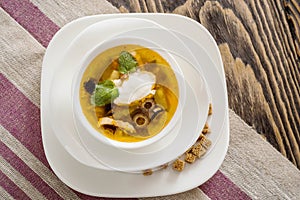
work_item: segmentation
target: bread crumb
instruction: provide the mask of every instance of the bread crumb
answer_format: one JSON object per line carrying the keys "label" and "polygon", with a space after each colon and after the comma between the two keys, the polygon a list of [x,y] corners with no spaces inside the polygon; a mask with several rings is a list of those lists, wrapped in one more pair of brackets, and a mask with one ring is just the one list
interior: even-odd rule
{"label": "bread crumb", "polygon": [[208,123],[206,122],[203,129],[208,129],[209,127]]}
{"label": "bread crumb", "polygon": [[177,159],[178,160],[174,161],[173,166],[172,164],[173,169],[180,172],[184,169],[185,163],[183,160]]}
{"label": "bread crumb", "polygon": [[195,162],[196,158],[196,156],[194,154],[190,153],[186,153],[185,156],[185,160],[187,163],[191,163],[190,164]]}
{"label": "bread crumb", "polygon": [[203,129],[202,132],[204,134],[210,133],[210,129]]}
{"label": "bread crumb", "polygon": [[203,135],[204,134],[210,133],[210,129],[208,123],[206,122],[202,131]]}
{"label": "bread crumb", "polygon": [[161,169],[166,169],[168,167],[168,163],[167,163],[163,165],[161,165]]}
{"label": "bread crumb", "polygon": [[208,149],[211,145],[212,143],[206,136],[202,135],[199,137],[199,143],[206,149]]}
{"label": "bread crumb", "polygon": [[144,170],[143,175],[145,176],[149,176],[153,174],[153,173],[152,169],[146,169],[148,170]]}
{"label": "bread crumb", "polygon": [[200,142],[199,142],[197,143],[193,146],[193,147],[191,151],[191,153],[199,158],[205,154],[206,152],[206,151],[202,146]]}
{"label": "bread crumb", "polygon": [[209,106],[208,116],[212,115],[212,103],[210,103]]}

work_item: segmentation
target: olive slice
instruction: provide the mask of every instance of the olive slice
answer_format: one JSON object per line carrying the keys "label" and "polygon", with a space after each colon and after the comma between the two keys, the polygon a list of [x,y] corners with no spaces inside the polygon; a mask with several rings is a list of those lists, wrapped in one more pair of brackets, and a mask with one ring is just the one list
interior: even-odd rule
{"label": "olive slice", "polygon": [[142,128],[146,127],[149,123],[150,121],[149,117],[145,114],[141,112],[139,113],[138,113],[133,116],[133,120],[137,127]]}
{"label": "olive slice", "polygon": [[142,104],[142,107],[148,110],[152,109],[155,105],[154,99],[150,98],[152,99],[148,98],[150,99],[146,99]]}

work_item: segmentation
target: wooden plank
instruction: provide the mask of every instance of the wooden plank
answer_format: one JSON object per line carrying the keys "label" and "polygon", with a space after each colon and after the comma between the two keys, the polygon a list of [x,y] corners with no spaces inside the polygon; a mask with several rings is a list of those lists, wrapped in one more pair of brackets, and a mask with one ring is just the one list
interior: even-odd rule
{"label": "wooden plank", "polygon": [[264,0],[220,0],[216,1],[202,0],[185,0],[177,1],[157,0],[145,1],[141,0],[134,4],[124,1],[108,0],[119,9],[123,5],[129,12],[139,11],[144,12],[171,12],[187,16],[198,21],[208,29],[218,43],[224,64],[228,88],[229,106],[247,123],[251,126],[300,169],[300,154],[299,150],[300,144],[300,55],[299,31],[300,23],[300,3],[296,0],[276,0],[272,1]]}

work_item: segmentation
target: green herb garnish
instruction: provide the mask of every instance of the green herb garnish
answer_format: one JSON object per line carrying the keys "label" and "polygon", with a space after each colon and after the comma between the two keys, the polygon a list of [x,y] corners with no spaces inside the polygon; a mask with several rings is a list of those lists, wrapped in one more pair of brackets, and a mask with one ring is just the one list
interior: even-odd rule
{"label": "green herb garnish", "polygon": [[119,61],[119,69],[120,73],[124,74],[128,74],[128,73],[136,71],[137,61],[135,59],[130,53],[126,51],[122,51],[120,54],[118,61]]}
{"label": "green herb garnish", "polygon": [[94,105],[99,106],[103,106],[110,103],[116,98],[119,96],[119,92],[117,87],[115,85],[111,80],[106,80],[102,82],[97,84],[93,93],[91,96],[91,103]]}

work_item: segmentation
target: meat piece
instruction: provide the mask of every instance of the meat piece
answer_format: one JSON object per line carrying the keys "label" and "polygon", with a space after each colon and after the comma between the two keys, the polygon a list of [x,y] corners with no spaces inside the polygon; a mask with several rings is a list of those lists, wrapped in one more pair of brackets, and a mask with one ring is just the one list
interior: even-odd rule
{"label": "meat piece", "polygon": [[124,131],[128,133],[135,133],[135,129],[130,123],[119,120],[115,120],[111,118],[107,117],[103,117],[98,120],[98,127],[104,126],[107,125],[111,125],[119,128]]}

